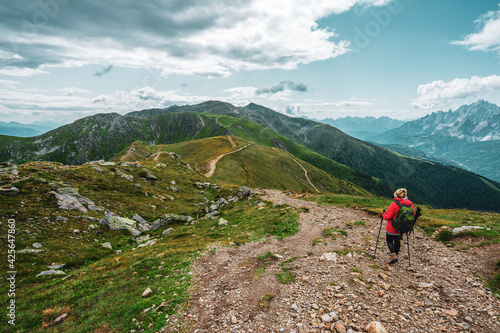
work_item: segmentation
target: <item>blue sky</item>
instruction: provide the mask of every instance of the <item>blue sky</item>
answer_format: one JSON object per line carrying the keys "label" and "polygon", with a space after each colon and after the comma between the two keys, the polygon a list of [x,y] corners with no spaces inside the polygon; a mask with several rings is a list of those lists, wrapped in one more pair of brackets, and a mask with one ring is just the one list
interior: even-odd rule
{"label": "blue sky", "polygon": [[500,78],[498,71],[500,56],[500,1],[446,0],[298,0],[290,1],[246,0],[160,0],[141,2],[130,0],[87,1],[66,0],[12,1],[0,0],[0,121],[17,121],[27,123],[39,120],[67,122],[99,112],[128,112],[139,109],[198,103],[211,99],[222,100],[241,106],[254,102],[291,115],[318,118],[353,116],[388,116],[401,119],[413,119],[434,111],[453,109],[481,98],[500,105]]}

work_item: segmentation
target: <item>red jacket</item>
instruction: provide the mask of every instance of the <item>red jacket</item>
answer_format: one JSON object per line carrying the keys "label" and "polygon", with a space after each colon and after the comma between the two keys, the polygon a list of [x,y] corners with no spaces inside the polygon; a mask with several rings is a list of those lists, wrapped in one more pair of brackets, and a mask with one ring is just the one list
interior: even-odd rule
{"label": "red jacket", "polygon": [[400,234],[392,227],[392,222],[396,217],[398,213],[400,208],[396,202],[400,202],[402,204],[411,206],[414,212],[414,207],[412,202],[411,201],[407,199],[395,198],[395,202],[391,203],[387,211],[388,212],[382,213],[382,218],[388,221],[388,223],[386,227],[386,231],[392,234]]}

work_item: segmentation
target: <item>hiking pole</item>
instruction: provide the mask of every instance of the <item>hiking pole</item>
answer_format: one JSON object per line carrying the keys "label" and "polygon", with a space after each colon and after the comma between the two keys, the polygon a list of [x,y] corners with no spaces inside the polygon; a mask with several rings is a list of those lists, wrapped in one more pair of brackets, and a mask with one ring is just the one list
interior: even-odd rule
{"label": "hiking pole", "polygon": [[409,262],[408,269],[411,268],[410,250],[409,237],[409,233],[407,233],[407,242],[408,252],[408,256]]}
{"label": "hiking pole", "polygon": [[367,253],[365,254],[375,259],[377,259],[376,257],[376,253],[378,245],[381,229],[383,221],[383,217],[382,216],[380,224],[379,231],[376,244],[375,250],[373,255],[371,255]]}

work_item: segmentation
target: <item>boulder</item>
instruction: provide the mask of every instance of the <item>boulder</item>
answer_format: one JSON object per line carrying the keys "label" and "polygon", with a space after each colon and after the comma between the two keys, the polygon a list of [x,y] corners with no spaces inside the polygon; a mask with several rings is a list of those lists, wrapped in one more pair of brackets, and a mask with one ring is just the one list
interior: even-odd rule
{"label": "boulder", "polygon": [[156,180],[158,179],[155,175],[150,172],[148,172],[145,177],[147,179],[152,180]]}
{"label": "boulder", "polygon": [[0,195],[11,196],[16,196],[20,194],[20,190],[13,186],[3,186],[5,187],[0,187]]}
{"label": "boulder", "polygon": [[195,219],[189,216],[173,214],[163,214],[160,218],[150,223],[153,228],[154,229],[158,228],[170,222],[182,222],[189,223],[191,222]]}
{"label": "boulder", "polygon": [[195,184],[197,188],[201,189],[205,189],[209,188],[211,184],[208,182],[203,182],[205,183],[200,182],[196,182]]}
{"label": "boulder", "polygon": [[37,249],[41,248],[42,246],[42,244],[38,243],[34,243],[32,246]]}
{"label": "boulder", "polygon": [[80,203],[78,199],[73,196],[66,194],[61,194],[54,192],[53,193],[55,194],[59,208],[67,210],[77,210],[83,212],[88,212],[88,210]]}
{"label": "boulder", "polygon": [[478,230],[485,229],[485,227],[475,226],[461,226],[463,227],[455,228],[452,231],[452,233],[454,236],[460,233],[467,231],[473,231]]}
{"label": "boulder", "polygon": [[236,196],[240,198],[244,198],[250,196],[251,194],[251,189],[245,186],[242,186],[236,190]]}
{"label": "boulder", "polygon": [[112,215],[106,215],[100,222],[100,224],[107,225],[110,229],[115,230],[123,230],[127,229],[128,230],[135,236],[139,235],[141,232],[138,230],[136,221],[130,219]]}
{"label": "boulder", "polygon": [[112,244],[111,246],[110,242],[107,242],[105,243],[100,244],[103,245],[101,246],[109,249],[112,249]]}
{"label": "boulder", "polygon": [[57,270],[51,269],[47,271],[43,271],[37,275],[35,276],[38,277],[48,275],[65,275],[66,273],[60,270]]}

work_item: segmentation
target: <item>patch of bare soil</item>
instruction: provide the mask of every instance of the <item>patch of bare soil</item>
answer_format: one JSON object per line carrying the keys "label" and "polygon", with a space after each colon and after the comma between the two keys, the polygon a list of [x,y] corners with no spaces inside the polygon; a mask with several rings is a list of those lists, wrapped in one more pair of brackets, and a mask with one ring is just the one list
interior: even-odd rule
{"label": "patch of bare soil", "polygon": [[[269,189],[263,199],[298,207],[306,207],[310,211],[300,214],[301,230],[294,236],[279,240],[273,238],[236,247],[216,247],[216,252],[208,251],[195,263],[192,299],[183,317],[179,319],[191,332],[297,332],[362,332],[370,321],[379,321],[390,332],[500,332],[500,300],[485,287],[482,280],[475,275],[480,266],[489,262],[487,251],[498,251],[498,247],[471,249],[470,253],[457,251],[437,242],[418,232],[410,238],[411,266],[408,270],[408,250],[406,239],[401,249],[399,262],[392,266],[386,264],[389,258],[383,227],[376,260],[364,254],[374,252],[381,219],[358,210],[320,205]],[[262,269],[262,263],[255,258],[270,251],[277,256]],[[276,274],[288,273],[295,275],[295,281],[287,284],[279,283]],[[322,236],[323,229],[338,228],[346,231],[347,235]],[[164,331],[173,331],[165,326]],[[347,223],[362,221],[351,225]]]}

